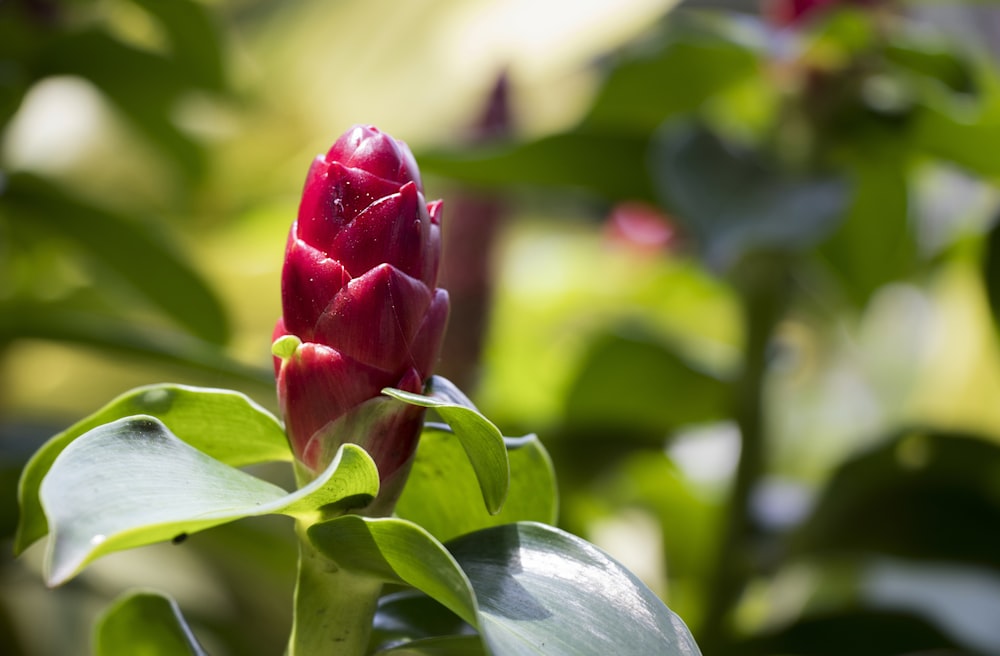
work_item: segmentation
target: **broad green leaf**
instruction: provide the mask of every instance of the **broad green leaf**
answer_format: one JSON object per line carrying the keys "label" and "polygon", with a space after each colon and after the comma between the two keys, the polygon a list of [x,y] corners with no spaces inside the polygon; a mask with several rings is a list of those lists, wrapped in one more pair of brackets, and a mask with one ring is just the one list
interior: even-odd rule
{"label": "broad green leaf", "polygon": [[947,48],[943,41],[931,40],[906,40],[899,35],[884,49],[886,60],[905,70],[946,86],[952,91],[964,94],[973,94],[976,90],[977,84],[974,66],[967,56],[965,52]]}
{"label": "broad green leaf", "polygon": [[577,374],[569,388],[565,403],[566,420],[572,428],[596,435],[628,432],[647,438],[649,443],[659,445],[666,434],[682,425],[714,421],[726,417],[730,409],[730,392],[726,382],[693,366],[679,355],[680,349],[660,338],[635,329],[627,329],[600,335],[592,342]]}
{"label": "broad green leaf", "polygon": [[224,343],[229,335],[228,319],[220,301],[201,276],[164,237],[141,222],[118,214],[70,195],[63,189],[42,177],[22,173],[9,176],[2,194],[6,208],[11,212],[77,244],[92,257],[96,263],[112,271],[175,321],[198,337],[216,344]]}
{"label": "broad green leaf", "polygon": [[822,247],[821,251],[850,296],[859,306],[863,306],[874,292],[883,285],[911,274],[916,266],[918,249],[915,227],[911,223],[909,213],[909,186],[907,182],[907,168],[904,154],[887,149],[866,148],[863,156],[853,163],[854,198],[844,220]]}
{"label": "broad green leaf", "polygon": [[82,307],[73,302],[30,300],[4,301],[4,311],[0,318],[0,341],[11,341],[15,339],[38,339],[59,341],[117,352],[195,369],[215,375],[222,374],[239,382],[273,390],[274,374],[271,368],[246,365],[230,357],[216,345],[181,330],[158,326],[144,326],[126,317],[89,307]]}
{"label": "broad green leaf", "polygon": [[420,525],[441,541],[483,528],[521,521],[555,522],[558,508],[558,494],[554,472],[550,458],[538,438],[532,435],[521,438],[505,438],[511,473],[510,484],[506,500],[501,511],[493,516],[484,509],[476,476],[459,440],[449,431],[430,425],[424,431],[420,440],[414,464],[401,497],[396,506],[396,515]]}
{"label": "broad green leaf", "polygon": [[479,628],[494,655],[536,653],[605,656],[609,654],[657,654],[665,656],[701,654],[685,623],[633,574],[590,543],[550,526],[532,523],[519,523],[479,531],[452,541],[446,545],[472,583],[480,607]]}
{"label": "broad green leaf", "polygon": [[1000,161],[993,155],[1000,147],[1000,122],[975,118],[961,118],[937,109],[926,107],[920,112],[914,130],[915,145],[934,157],[952,162],[978,175],[990,178],[997,178],[1000,174]]}
{"label": "broad green leaf", "polygon": [[18,496],[21,510],[14,551],[18,554],[47,533],[47,523],[39,501],[38,491],[42,481],[59,454],[78,437],[99,426],[133,415],[150,415],[164,422],[176,436],[215,459],[234,467],[270,461],[290,461],[292,456],[282,426],[276,418],[243,394],[229,390],[193,387],[173,384],[158,384],[134,389],[118,397],[96,412],[47,441],[26,465],[20,479]]}
{"label": "broad green leaf", "polygon": [[651,154],[651,164],[660,197],[698,241],[704,260],[716,270],[728,271],[745,256],[752,253],[797,251],[814,245],[826,237],[842,218],[849,199],[849,186],[837,178],[798,175],[782,170],[758,154],[726,143],[703,128],[683,124],[668,126],[657,139]]}
{"label": "broad green leaf", "polygon": [[846,654],[875,656],[885,654],[955,654],[978,653],[962,651],[959,645],[930,621],[911,612],[881,608],[843,608],[812,613],[784,626],[747,639],[739,644],[735,651],[743,656],[771,656],[775,654],[810,654],[835,656]]}
{"label": "broad green leaf", "polygon": [[1000,569],[1000,488],[997,483],[1000,466],[1000,447],[992,440],[959,433],[910,430],[891,436],[879,445],[853,458],[838,468],[820,495],[812,513],[797,532],[791,544],[797,555],[834,554],[880,554],[916,559],[950,560]]}
{"label": "broad green leaf", "polygon": [[421,169],[477,185],[496,186],[530,186],[557,187],[596,194],[610,200],[629,199],[653,199],[653,193],[645,165],[649,136],[613,130],[583,127],[574,131],[548,136],[522,144],[504,144],[457,152],[423,152],[419,154]]}
{"label": "broad green leaf", "polygon": [[391,388],[382,389],[383,393],[404,402],[433,409],[451,428],[464,449],[476,474],[487,510],[492,514],[499,513],[507,496],[510,480],[510,472],[506,447],[500,431],[478,411],[469,399],[448,380],[438,376],[433,376],[429,386],[430,394],[426,396]]}
{"label": "broad green leaf", "polygon": [[158,19],[170,41],[172,58],[192,85],[196,84],[210,90],[221,90],[224,84],[223,57],[219,31],[207,6],[202,3],[191,0],[172,0],[168,3],[155,0],[131,0]]}
{"label": "broad green leaf", "polygon": [[208,656],[185,621],[175,601],[157,592],[138,591],[129,593],[118,599],[97,621],[95,627],[93,651],[95,656]]}
{"label": "broad green leaf", "polygon": [[564,654],[605,656],[609,654],[656,654],[666,656],[701,654],[684,623],[629,571],[589,543],[550,526],[534,523],[520,523],[489,528],[458,538],[444,546],[418,526],[400,519],[371,519],[347,515],[309,528],[311,542],[343,567],[391,582],[411,585],[428,594],[477,628],[492,656],[528,654]]}
{"label": "broad green leaf", "polygon": [[359,446],[344,444],[329,467],[315,481],[291,494],[281,488],[214,459],[178,438],[154,417],[139,415],[99,426],[68,445],[56,459],[40,487],[39,496],[51,529],[46,556],[46,578],[52,586],[66,581],[91,560],[111,552],[175,538],[242,518],[267,514],[284,514],[308,521],[318,520],[324,512],[365,506],[378,492],[378,473],[373,461]]}
{"label": "broad green leaf", "polygon": [[668,25],[668,34],[652,43],[648,40],[618,54],[583,123],[592,126],[613,126],[619,130],[650,135],[667,118],[681,113],[694,111],[709,98],[756,71],[758,66],[757,54],[736,42],[705,33],[697,34],[697,29],[685,24],[672,31]]}

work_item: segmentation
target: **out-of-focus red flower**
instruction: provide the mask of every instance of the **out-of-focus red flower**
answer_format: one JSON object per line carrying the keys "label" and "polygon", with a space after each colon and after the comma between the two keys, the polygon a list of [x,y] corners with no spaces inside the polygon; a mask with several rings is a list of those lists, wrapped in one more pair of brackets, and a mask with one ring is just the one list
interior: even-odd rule
{"label": "out-of-focus red flower", "polygon": [[783,27],[796,25],[825,10],[838,6],[868,6],[878,4],[881,0],[764,0],[763,4],[762,13],[771,24]]}
{"label": "out-of-focus red flower", "polygon": [[438,357],[449,310],[448,292],[436,287],[440,254],[441,201],[425,203],[419,171],[408,147],[372,126],[354,126],[312,164],[307,177],[297,219],[288,238],[282,278],[282,317],[275,328],[274,340],[290,335],[297,338],[275,358],[279,401],[289,440],[298,462],[314,474],[326,467],[341,444],[351,442],[363,445],[378,465],[383,485],[401,472],[404,479],[422,427],[423,410],[380,395],[385,386],[420,393]]}
{"label": "out-of-focus red flower", "polygon": [[626,247],[634,251],[645,254],[655,254],[670,250],[676,239],[676,231],[672,219],[658,208],[645,203],[632,201],[620,203],[613,208],[605,224],[605,236],[609,241]]}

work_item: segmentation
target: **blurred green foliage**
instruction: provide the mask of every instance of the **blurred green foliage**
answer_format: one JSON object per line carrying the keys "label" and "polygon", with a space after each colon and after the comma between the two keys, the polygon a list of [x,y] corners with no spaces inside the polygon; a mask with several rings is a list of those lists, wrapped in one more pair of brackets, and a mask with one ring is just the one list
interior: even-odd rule
{"label": "blurred green foliage", "polygon": [[[0,209],[0,395],[5,535],[14,537],[13,483],[32,448],[127,386],[161,380],[240,387],[269,405],[267,337],[277,310],[277,265],[307,161],[349,122],[394,118],[415,147],[430,195],[501,197],[510,216],[474,261],[494,263],[480,294],[493,293],[480,362],[441,364],[474,373],[462,384],[505,434],[537,433],[553,456],[561,496],[560,525],[604,547],[646,580],[694,630],[706,654],[890,654],[940,650],[977,654],[1000,653],[1000,554],[997,446],[1000,441],[1000,372],[995,323],[1000,307],[1000,238],[997,227],[1000,123],[999,45],[982,29],[999,11],[981,3],[880,3],[830,10],[780,29],[757,14],[756,3],[708,11],[694,1],[652,21],[670,3],[631,8],[637,20],[614,45],[589,33],[591,93],[555,121],[538,119],[557,92],[522,63],[508,68],[512,123],[500,138],[472,141],[466,129],[495,73],[481,54],[458,51],[454,36],[476,10],[445,0],[393,13],[385,3],[25,1],[0,4],[0,120],[3,127]],[[243,523],[142,553],[176,575],[171,589],[210,654],[278,653],[287,631],[294,548],[282,523]],[[79,644],[95,611],[128,581],[158,586],[146,562],[116,560],[56,592],[44,592],[30,563],[3,561],[3,653],[62,654]],[[84,80],[114,120],[102,130],[95,156],[72,167],[26,166],[18,148],[31,98],[45,82]],[[643,201],[662,211],[676,237],[658,250],[611,238],[606,216],[621,202]],[[448,254],[464,244],[446,241],[445,275],[468,280],[474,275]],[[40,629],[52,619],[65,628],[67,644]],[[358,53],[360,33],[371,34],[369,49]],[[453,321],[452,333],[477,328]],[[475,219],[446,213],[452,223]]]}

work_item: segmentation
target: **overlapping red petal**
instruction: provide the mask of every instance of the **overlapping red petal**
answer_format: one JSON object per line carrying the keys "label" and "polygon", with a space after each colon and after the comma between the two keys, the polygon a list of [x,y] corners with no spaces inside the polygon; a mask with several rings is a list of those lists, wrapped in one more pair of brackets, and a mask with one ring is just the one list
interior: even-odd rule
{"label": "overlapping red petal", "polygon": [[304,341],[311,341],[314,336],[314,329],[323,312],[341,289],[349,283],[351,277],[339,262],[297,237],[297,224],[293,224],[292,230],[286,251],[285,262],[282,278],[282,304],[284,324],[287,330]]}
{"label": "overlapping red petal", "polygon": [[428,252],[430,220],[420,194],[412,181],[402,186],[397,193],[381,198],[366,209],[353,221],[341,230],[331,245],[331,252],[336,253],[341,264],[355,277],[383,263],[389,263],[405,273],[421,279],[428,256],[438,257]]}
{"label": "overlapping red petal", "polygon": [[388,264],[382,264],[353,280],[339,293],[316,325],[315,338],[322,343],[333,344],[343,353],[359,361],[389,371],[399,371],[403,365],[409,366],[411,345],[431,305],[432,295],[425,285]]}

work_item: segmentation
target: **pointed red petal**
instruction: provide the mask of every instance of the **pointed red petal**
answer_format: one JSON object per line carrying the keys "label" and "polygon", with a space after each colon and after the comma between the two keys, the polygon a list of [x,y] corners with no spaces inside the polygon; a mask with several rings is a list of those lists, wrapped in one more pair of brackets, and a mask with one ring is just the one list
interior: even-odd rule
{"label": "pointed red petal", "polygon": [[308,172],[298,212],[298,219],[301,237],[311,244],[318,245],[330,243],[343,223],[342,216],[338,216],[338,211],[335,205],[337,189],[329,183],[329,165],[321,154],[313,162]]}
{"label": "pointed red petal", "polygon": [[397,187],[412,180],[419,187],[421,183],[418,168],[412,154],[406,144],[393,138],[370,125],[355,125],[337,140],[328,152],[326,157],[330,161],[338,161],[347,166],[362,169],[376,176],[395,182]]}
{"label": "pointed red petal", "polygon": [[350,281],[350,277],[341,264],[297,237],[297,221],[292,227],[284,264],[281,283],[283,316],[286,329],[304,341],[309,341],[313,338],[314,328],[322,313],[340,290]]}
{"label": "pointed red petal", "polygon": [[423,283],[384,263],[362,276],[353,280],[341,291],[323,314],[316,326],[315,340],[334,346],[346,355],[383,370],[399,372],[403,364],[409,362],[409,345],[424,321],[424,316],[431,304],[431,293]]}
{"label": "pointed red petal", "polygon": [[354,278],[383,263],[389,263],[412,277],[422,278],[427,254],[427,244],[429,239],[430,221],[420,195],[413,183],[407,183],[397,193],[382,199],[371,205],[338,234],[329,252],[336,257]]}

